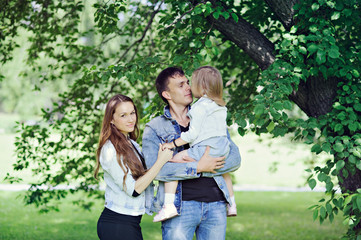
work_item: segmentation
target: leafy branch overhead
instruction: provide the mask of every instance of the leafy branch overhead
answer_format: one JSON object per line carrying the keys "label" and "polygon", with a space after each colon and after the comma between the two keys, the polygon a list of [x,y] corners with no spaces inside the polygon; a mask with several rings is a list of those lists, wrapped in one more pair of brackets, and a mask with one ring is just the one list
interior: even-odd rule
{"label": "leafy branch overhead", "polygon": [[[93,1],[86,1],[40,1],[8,1],[1,3],[0,48],[2,64],[11,61],[13,49],[17,47],[16,35],[26,31],[29,35],[28,40],[31,44],[28,49],[27,62],[44,82],[66,80],[70,83],[68,90],[57,97],[52,108],[44,108],[43,121],[36,126],[19,125],[19,137],[16,144],[18,159],[14,169],[31,168],[40,179],[28,190],[27,201],[42,206],[45,210],[56,206],[56,202],[48,200],[64,198],[68,192],[54,190],[55,185],[76,185],[72,191],[86,191],[90,196],[99,194],[95,187],[98,183],[91,177],[102,111],[108,98],[115,93],[124,93],[135,99],[144,123],[162,110],[161,100],[155,95],[154,80],[158,72],[167,66],[178,65],[184,68],[188,76],[201,65],[212,65],[220,69],[225,83],[225,92],[229,113],[228,124],[237,123],[240,135],[252,130],[258,134],[269,133],[275,137],[292,134],[294,138],[312,146],[311,151],[316,154],[327,153],[331,160],[317,162],[309,172],[308,184],[313,189],[318,184],[326,187],[324,198],[312,208],[314,219],[319,219],[321,223],[327,218],[331,221],[341,211],[350,230],[345,234],[352,239],[361,234],[361,149],[360,132],[361,128],[360,81],[361,18],[360,3],[355,0],[323,0],[289,1],[283,0],[227,1]],[[299,108],[305,115],[295,114]],[[8,176],[9,180],[17,180]]]}

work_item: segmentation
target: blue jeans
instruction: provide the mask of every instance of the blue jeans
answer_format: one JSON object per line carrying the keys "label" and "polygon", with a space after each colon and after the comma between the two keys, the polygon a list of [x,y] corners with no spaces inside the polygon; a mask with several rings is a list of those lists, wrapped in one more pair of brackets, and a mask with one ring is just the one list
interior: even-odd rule
{"label": "blue jeans", "polygon": [[194,201],[182,201],[181,211],[180,215],[162,222],[162,234],[163,240],[191,240],[195,232],[197,240],[224,240],[226,235],[226,227],[227,223],[226,212],[226,202],[224,201],[210,202],[210,203]]}

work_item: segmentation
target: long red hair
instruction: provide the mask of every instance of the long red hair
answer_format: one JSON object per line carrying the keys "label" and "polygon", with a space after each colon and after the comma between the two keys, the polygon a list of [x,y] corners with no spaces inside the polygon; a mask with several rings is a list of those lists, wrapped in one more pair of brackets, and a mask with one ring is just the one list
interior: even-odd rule
{"label": "long red hair", "polygon": [[127,140],[128,136],[125,136],[122,132],[118,130],[114,124],[111,124],[115,111],[119,104],[126,102],[130,102],[133,104],[136,114],[136,122],[135,127],[133,132],[129,133],[129,139],[136,140],[139,134],[138,121],[138,115],[136,107],[132,99],[124,95],[119,94],[112,97],[108,102],[106,106],[104,118],[102,123],[102,127],[99,138],[99,142],[96,154],[96,162],[97,160],[94,176],[96,179],[99,171],[100,165],[100,159],[99,159],[102,148],[108,139],[114,146],[116,151],[117,159],[119,165],[124,172],[123,185],[125,188],[125,182],[127,174],[130,171],[132,175],[135,180],[144,175],[146,170],[134,152],[132,144]]}

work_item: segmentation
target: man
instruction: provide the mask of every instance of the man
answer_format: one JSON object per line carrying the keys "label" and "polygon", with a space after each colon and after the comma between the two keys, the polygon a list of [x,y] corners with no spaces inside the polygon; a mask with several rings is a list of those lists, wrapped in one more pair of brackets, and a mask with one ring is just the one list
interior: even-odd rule
{"label": "man", "polygon": [[[180,180],[177,189],[175,199],[175,205],[179,214],[180,215],[162,222],[162,235],[164,240],[188,240],[193,238],[194,232],[198,240],[213,239],[225,239],[226,227],[226,202],[230,202],[229,195],[225,181],[221,175],[227,172],[233,171],[239,168],[241,160],[238,148],[231,140],[230,152],[224,163],[223,158],[213,158],[208,155],[209,148],[199,161],[190,161],[186,163],[166,163],[156,178],[160,182],[156,197],[152,203],[147,202],[147,206],[152,205],[152,211],[159,211],[164,201],[164,181]],[[156,87],[159,95],[165,101],[167,105],[164,110],[164,115],[152,119],[146,126],[143,135],[143,152],[147,166],[150,167],[154,164],[157,158],[159,143],[170,142],[180,137],[180,133],[188,130],[190,120],[187,115],[188,111],[193,100],[189,82],[181,68],[171,67],[162,71],[158,76],[156,80]],[[183,146],[176,149],[175,153],[183,150],[188,147]]]}

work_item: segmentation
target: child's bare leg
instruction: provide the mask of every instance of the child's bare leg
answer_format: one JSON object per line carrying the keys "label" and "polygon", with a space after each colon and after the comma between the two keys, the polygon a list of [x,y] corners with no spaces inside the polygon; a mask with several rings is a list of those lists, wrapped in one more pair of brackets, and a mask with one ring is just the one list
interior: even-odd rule
{"label": "child's bare leg", "polygon": [[183,160],[183,158],[188,156],[188,154],[187,150],[182,150],[184,151],[178,152],[175,156],[174,155],[172,159],[175,160]]}
{"label": "child's bare leg", "polygon": [[226,173],[222,175],[225,180],[227,186],[228,192],[229,190],[230,197],[234,197],[234,194],[232,181],[231,177],[229,173]]}
{"label": "child's bare leg", "polygon": [[172,181],[170,182],[165,182],[165,197],[164,204],[173,204],[175,199],[175,194],[178,183],[178,181]]}
{"label": "child's bare leg", "polygon": [[227,187],[228,190],[230,194],[230,198],[231,200],[229,205],[227,205],[227,215],[228,217],[237,216],[237,211],[234,194],[232,181],[229,173],[228,173],[221,175],[224,177]]}

